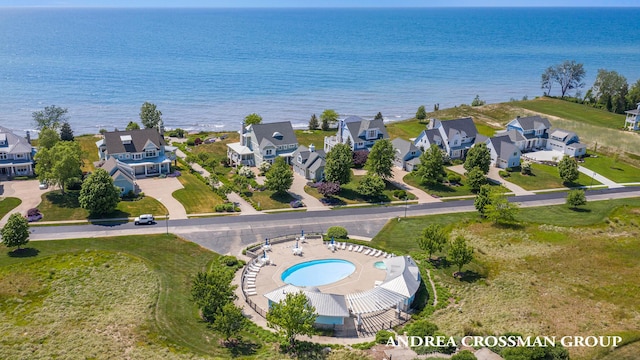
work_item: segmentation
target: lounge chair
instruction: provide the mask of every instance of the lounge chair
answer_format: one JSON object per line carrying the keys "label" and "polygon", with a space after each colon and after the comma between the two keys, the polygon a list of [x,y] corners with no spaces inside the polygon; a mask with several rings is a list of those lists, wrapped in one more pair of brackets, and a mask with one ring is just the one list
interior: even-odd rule
{"label": "lounge chair", "polygon": [[348,248],[349,251],[353,251],[353,245],[350,244]]}
{"label": "lounge chair", "polygon": [[346,242],[343,242],[341,246],[341,250],[346,250]]}
{"label": "lounge chair", "polygon": [[361,245],[357,251],[360,253],[363,251],[364,247],[364,246]]}
{"label": "lounge chair", "polygon": [[248,296],[252,296],[257,295],[257,292],[255,291],[247,291],[246,294]]}
{"label": "lounge chair", "polygon": [[373,250],[368,248],[364,251],[364,253],[362,254],[367,255]]}
{"label": "lounge chair", "polygon": [[383,258],[386,258],[388,254],[387,252],[384,252],[382,255]]}
{"label": "lounge chair", "polygon": [[378,257],[381,255],[382,255],[382,250],[379,250],[376,254],[375,256]]}
{"label": "lounge chair", "polygon": [[369,255],[373,257],[378,256],[376,255],[378,252],[382,253],[381,252],[380,250],[376,250],[374,249]]}

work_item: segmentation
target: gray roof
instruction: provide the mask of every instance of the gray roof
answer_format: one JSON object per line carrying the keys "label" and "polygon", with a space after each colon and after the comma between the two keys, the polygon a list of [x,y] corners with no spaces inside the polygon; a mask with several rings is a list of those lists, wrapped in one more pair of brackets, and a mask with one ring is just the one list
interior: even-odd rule
{"label": "gray roof", "polygon": [[526,138],[519,132],[515,130],[510,130],[504,133],[507,135],[508,135],[511,141],[514,142],[526,140]]}
{"label": "gray roof", "polygon": [[97,168],[101,168],[105,170],[114,179],[120,174],[132,181],[136,181],[135,180],[134,170],[128,165],[118,160],[114,157],[111,157],[105,161],[98,162],[96,165]]}
{"label": "gray roof", "polygon": [[474,144],[486,143],[489,138],[486,136],[479,134],[478,134],[475,139]]}
{"label": "gray roof", "polygon": [[318,151],[311,154],[309,160],[304,164],[308,166],[309,170],[316,171],[325,166],[326,164],[326,156],[323,150]]}
{"label": "gray roof", "polygon": [[543,127],[549,129],[551,126],[549,120],[538,115],[533,116],[516,118],[515,121],[519,123],[521,128],[525,131],[529,130],[533,130],[542,126]]}
{"label": "gray roof", "polygon": [[366,136],[366,130],[371,129],[377,128],[382,136],[381,138],[379,135],[379,139],[388,139],[389,137],[384,124],[382,120],[378,119],[370,120],[366,120],[357,116],[350,116],[343,120],[345,124],[351,134],[354,138],[360,137],[365,140]]}
{"label": "gray roof", "polygon": [[282,121],[284,122],[264,123],[251,125],[250,129],[254,134],[258,144],[262,147],[268,142],[272,143],[276,147],[280,145],[291,144],[295,144],[298,142],[293,130],[291,123],[288,121]]}
{"label": "gray roof", "polygon": [[426,136],[428,140],[429,144],[436,144],[436,138],[439,138],[442,145],[442,138],[438,129],[426,129],[428,130],[423,130],[421,134],[416,138],[416,142],[419,138]]}
{"label": "gray roof", "polygon": [[11,130],[5,127],[0,126],[0,138],[5,138],[2,140],[6,140],[6,145],[0,145],[0,151],[10,154],[23,153],[31,153],[33,148],[31,144],[26,140],[26,138],[15,135]]}
{"label": "gray roof", "polygon": [[505,134],[503,135],[497,136],[489,138],[492,146],[496,152],[498,158],[505,160],[511,158],[513,153],[518,153],[519,149],[511,142],[509,135]]}
{"label": "gray roof", "polygon": [[[149,141],[154,144],[158,150],[166,144],[164,139],[154,127],[149,129],[144,129],[125,131],[108,132],[104,134],[104,142],[108,154],[127,153],[139,153],[144,151],[145,147]],[[128,144],[123,144],[123,138],[127,138],[129,135],[132,141]]]}
{"label": "gray roof", "polygon": [[420,150],[415,146],[413,142],[405,140],[400,138],[395,138],[397,139],[392,140],[392,144],[396,151],[400,156],[402,158],[403,158],[409,153],[412,151],[420,152]]}
{"label": "gray roof", "polygon": [[578,135],[574,132],[569,131],[557,128],[557,129],[552,130],[549,135],[551,137],[556,137],[560,139],[565,143],[566,143],[575,136],[576,138],[577,136]]}
{"label": "gray roof", "polygon": [[465,117],[467,118],[462,118],[450,120],[444,120],[434,119],[430,124],[430,128],[437,128],[438,125],[442,126],[445,134],[450,137],[456,132],[460,132],[466,134],[467,137],[471,138],[475,138],[478,133],[477,129],[471,117]]}
{"label": "gray roof", "polygon": [[[304,169],[317,170],[326,164],[326,155],[324,150],[316,150],[312,153],[306,146],[300,145],[297,149],[292,155],[293,161],[297,163],[297,166]],[[302,164],[296,162],[299,154],[302,158]]]}
{"label": "gray roof", "polygon": [[312,306],[316,308],[316,312],[319,316],[340,317],[349,317],[350,315],[344,295],[329,294],[320,292],[314,288],[302,288],[287,284],[272,291],[264,295],[265,297],[273,302],[279,303],[285,299],[287,293],[294,293],[303,292]]}

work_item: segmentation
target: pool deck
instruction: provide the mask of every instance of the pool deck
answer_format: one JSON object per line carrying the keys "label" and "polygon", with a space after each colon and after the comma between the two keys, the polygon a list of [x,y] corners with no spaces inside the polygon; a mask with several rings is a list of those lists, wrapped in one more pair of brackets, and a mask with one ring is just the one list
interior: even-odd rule
{"label": "pool deck", "polygon": [[[294,255],[295,241],[288,242],[272,245],[271,250],[266,252],[271,264],[262,266],[255,276],[254,285],[241,284],[242,276],[239,272],[233,283],[238,285],[238,304],[244,304],[245,313],[260,326],[266,327],[266,320],[245,303],[244,296],[264,312],[268,311],[268,300],[264,295],[286,284],[281,279],[282,273],[290,267],[296,264],[313,260],[330,259],[340,259],[348,261],[355,265],[355,271],[345,278],[337,282],[315,287],[322,292],[344,295],[368,290],[374,288],[377,281],[384,281],[387,271],[375,267],[375,263],[384,260],[383,255],[377,256],[363,255],[367,248],[366,245],[361,252],[349,251],[349,242],[345,250],[339,249],[334,251],[330,250],[319,238],[298,243],[302,250],[302,255]],[[385,313],[375,315],[375,319],[371,318],[366,320],[370,325],[372,331],[363,331],[357,334],[351,331],[348,339],[332,337],[314,337],[314,341],[325,343],[346,343],[361,342],[375,335],[375,331],[396,318],[395,312],[391,310]],[[248,295],[254,291],[256,295]]]}

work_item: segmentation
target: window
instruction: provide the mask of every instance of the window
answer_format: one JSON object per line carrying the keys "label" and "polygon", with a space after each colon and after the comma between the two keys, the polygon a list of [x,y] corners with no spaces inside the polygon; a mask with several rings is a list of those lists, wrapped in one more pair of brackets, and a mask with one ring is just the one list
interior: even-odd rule
{"label": "window", "polygon": [[130,158],[130,154],[126,154],[125,156],[127,160],[128,159]]}
{"label": "window", "polygon": [[301,164],[302,164],[302,156],[300,155],[298,155],[297,160],[298,163]]}
{"label": "window", "polygon": [[148,158],[152,157],[156,157],[157,155],[157,154],[156,150],[146,150],[145,155],[145,157],[149,157]]}
{"label": "window", "polygon": [[369,139],[378,137],[377,136],[377,130],[375,129],[371,130],[368,130],[367,133],[367,138]]}
{"label": "window", "polygon": [[265,152],[266,155],[272,155],[273,150],[271,149],[267,149]]}
{"label": "window", "polygon": [[8,158],[6,153],[0,153],[0,160],[6,160]]}
{"label": "window", "polygon": [[139,153],[136,153],[132,154],[133,161],[134,160],[141,160],[143,154]]}

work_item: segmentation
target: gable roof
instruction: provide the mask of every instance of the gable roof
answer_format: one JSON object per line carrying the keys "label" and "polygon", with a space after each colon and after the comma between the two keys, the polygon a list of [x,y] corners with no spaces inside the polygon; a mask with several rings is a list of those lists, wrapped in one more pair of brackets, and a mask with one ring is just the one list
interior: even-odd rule
{"label": "gable roof", "polygon": [[103,168],[111,177],[115,179],[120,173],[126,178],[134,182],[135,180],[134,170],[128,165],[118,160],[114,157],[110,157],[110,158],[104,161],[98,162],[94,165],[98,168]]}
{"label": "gable roof", "polygon": [[400,138],[395,138],[397,139],[392,140],[392,144],[396,152],[403,158],[412,151],[416,151],[416,152],[420,151],[415,145],[413,142],[405,140]]}
{"label": "gable roof", "polygon": [[287,284],[272,291],[264,295],[268,299],[273,302],[279,303],[286,298],[286,294],[291,293],[295,294],[299,292],[304,293],[312,306],[316,309],[316,313],[320,316],[339,317],[349,317],[350,315],[344,295],[339,295],[319,292],[316,288],[300,288],[293,285]]}
{"label": "gable roof", "polygon": [[504,134],[506,135],[502,135],[489,138],[488,141],[492,144],[490,144],[496,152],[498,158],[506,160],[512,157],[514,153],[518,154],[519,150],[511,141],[509,135]]}
{"label": "gable roof", "polygon": [[11,130],[5,127],[0,126],[0,138],[5,138],[2,140],[6,140],[6,145],[0,145],[0,151],[8,153],[31,153],[33,148],[31,144],[24,138],[14,134]]}
{"label": "gable roof", "polygon": [[[148,129],[144,129],[125,131],[108,132],[104,134],[104,142],[108,154],[127,153],[139,153],[144,151],[146,145],[150,141],[159,149],[166,145],[165,140],[155,128]],[[123,143],[128,136],[132,140],[127,144]]]}
{"label": "gable roof", "polygon": [[288,144],[295,144],[298,142],[293,130],[291,123],[287,120],[282,122],[254,124],[249,127],[249,132],[253,132],[257,142],[261,148],[269,144],[270,143],[276,146]]}
{"label": "gable roof", "polygon": [[438,129],[427,129],[422,131],[420,135],[418,136],[414,142],[415,143],[417,143],[421,138],[426,137],[428,141],[429,144],[436,144],[436,138],[438,138],[442,144],[442,137]]}
{"label": "gable roof", "polygon": [[439,122],[443,128],[444,131],[447,136],[450,137],[457,131],[464,133],[467,137],[471,138],[475,138],[478,132],[474,122],[471,117],[462,118],[442,121],[443,120],[434,120]]}
{"label": "gable roof", "polygon": [[573,137],[577,137],[577,133],[569,131],[557,128],[558,129],[554,129],[550,134],[549,133],[550,137],[554,137],[559,139],[563,142],[566,143],[570,141]]}
{"label": "gable roof", "polygon": [[[297,150],[293,153],[292,157],[294,162],[296,162],[297,166],[304,169],[316,170],[325,165],[326,163],[326,153],[322,150],[316,150],[312,152],[306,146],[300,145]],[[302,163],[298,163],[297,159],[299,155],[302,159]]]}
{"label": "gable roof", "polygon": [[548,119],[542,117],[538,115],[533,116],[525,117],[520,117],[513,120],[510,123],[516,122],[524,131],[533,130],[537,129],[542,127],[548,129],[552,127]]}
{"label": "gable roof", "polygon": [[390,138],[386,130],[383,120],[379,119],[367,120],[357,116],[350,116],[344,119],[345,126],[346,126],[351,134],[353,138],[359,137],[364,134],[367,130],[372,129],[378,129],[379,133],[382,134],[382,139]]}

